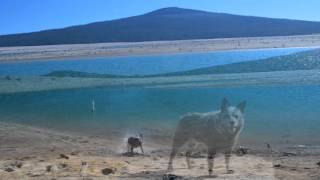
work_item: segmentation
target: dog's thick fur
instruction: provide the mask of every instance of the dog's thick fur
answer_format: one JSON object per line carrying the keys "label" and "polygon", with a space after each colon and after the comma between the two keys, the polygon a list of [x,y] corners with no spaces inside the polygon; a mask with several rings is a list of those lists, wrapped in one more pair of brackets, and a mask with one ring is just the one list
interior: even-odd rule
{"label": "dog's thick fur", "polygon": [[137,135],[139,136],[133,137],[129,137],[127,141],[127,147],[128,151],[126,151],[132,154],[135,153],[132,151],[136,148],[140,147],[142,153],[144,153],[142,145],[143,141],[143,137],[142,134]]}
{"label": "dog's thick fur", "polygon": [[[225,157],[226,167],[227,173],[232,173],[233,171],[229,169],[229,161],[231,154],[231,152],[237,141],[239,135],[243,127],[244,123],[244,110],[246,102],[241,102],[237,107],[230,106],[228,100],[224,98],[221,105],[221,109],[217,111],[205,113],[195,113],[189,114],[185,116],[181,119],[174,135],[172,151],[170,157],[168,168],[168,170],[173,170],[172,162],[178,151],[182,146],[191,140],[194,140],[202,143],[206,145],[208,154],[207,158],[208,162],[208,167],[209,175],[212,175],[213,161],[216,153],[220,152],[225,153]],[[190,160],[191,150],[189,149],[186,153],[186,159],[188,167],[190,168]]]}

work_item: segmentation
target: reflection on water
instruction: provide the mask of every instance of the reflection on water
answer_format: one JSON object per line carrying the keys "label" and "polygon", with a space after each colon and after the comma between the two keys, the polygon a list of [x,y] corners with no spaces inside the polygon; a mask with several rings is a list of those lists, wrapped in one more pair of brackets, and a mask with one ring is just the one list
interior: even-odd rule
{"label": "reflection on water", "polygon": [[[242,136],[247,138],[248,141],[276,139],[280,140],[285,139],[287,143],[299,143],[314,142],[318,141],[316,137],[319,131],[320,123],[319,119],[320,113],[317,109],[320,105],[320,87],[316,85],[304,86],[266,86],[252,87],[220,88],[143,88],[135,87],[123,89],[121,88],[94,88],[21,93],[0,95],[0,112],[3,120],[49,127],[64,130],[72,130],[76,131],[80,130],[87,133],[103,133],[109,128],[118,128],[123,130],[130,129],[135,129],[140,130],[144,128],[167,129],[174,129],[181,115],[190,112],[205,112],[218,109],[222,98],[227,97],[232,102],[239,102],[245,99],[248,103],[245,126]],[[95,102],[95,113],[91,112],[93,99]]]}

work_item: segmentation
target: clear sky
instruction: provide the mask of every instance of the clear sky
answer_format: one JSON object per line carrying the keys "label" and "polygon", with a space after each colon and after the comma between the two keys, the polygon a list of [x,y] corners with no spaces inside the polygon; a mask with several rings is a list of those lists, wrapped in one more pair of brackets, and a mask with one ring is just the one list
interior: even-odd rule
{"label": "clear sky", "polygon": [[266,17],[283,18],[320,21],[320,0],[0,0],[0,34],[7,34],[37,31],[46,29],[66,27],[66,26],[90,23],[91,22],[108,20],[142,14],[154,10],[165,7],[178,7],[203,10],[215,12],[222,12],[245,15],[261,16]]}

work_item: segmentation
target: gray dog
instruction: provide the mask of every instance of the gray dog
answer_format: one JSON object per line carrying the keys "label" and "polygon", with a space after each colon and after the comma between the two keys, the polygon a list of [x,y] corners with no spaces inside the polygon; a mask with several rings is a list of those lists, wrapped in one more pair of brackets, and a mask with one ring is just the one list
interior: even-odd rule
{"label": "gray dog", "polygon": [[141,134],[137,135],[139,136],[133,137],[129,137],[127,141],[127,147],[128,151],[126,151],[132,154],[132,155],[134,154],[133,150],[136,148],[140,147],[142,153],[144,153],[142,145],[143,143],[143,135]]}
{"label": "gray dog", "polygon": [[[226,98],[224,98],[221,105],[221,109],[218,111],[203,113],[196,113],[188,114],[181,119],[174,135],[172,151],[170,157],[168,168],[169,171],[173,170],[172,162],[178,151],[182,146],[186,144],[192,140],[202,143],[206,145],[208,154],[207,158],[208,164],[208,171],[210,176],[212,175],[213,163],[216,153],[221,152],[225,154],[225,158],[226,168],[227,173],[232,173],[233,171],[229,169],[229,162],[232,151],[237,141],[239,135],[244,125],[244,111],[246,103],[245,100],[235,107],[231,106]],[[186,160],[189,169],[190,167],[190,160],[191,150],[189,149],[186,153]]]}

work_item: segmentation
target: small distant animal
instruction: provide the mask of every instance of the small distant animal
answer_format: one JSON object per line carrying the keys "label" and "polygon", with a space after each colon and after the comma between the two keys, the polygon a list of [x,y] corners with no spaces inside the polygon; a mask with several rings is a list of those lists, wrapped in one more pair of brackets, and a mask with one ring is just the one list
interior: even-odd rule
{"label": "small distant animal", "polygon": [[[244,125],[244,111],[246,104],[245,100],[235,107],[231,106],[226,98],[224,98],[221,105],[220,110],[204,113],[193,113],[185,115],[180,121],[177,128],[174,136],[172,150],[169,161],[168,166],[168,171],[174,170],[173,169],[172,163],[179,149],[186,144],[191,141],[196,141],[201,143],[205,145],[207,149],[207,154],[208,170],[210,177],[213,173],[213,162],[215,157],[217,153],[224,153],[225,157],[226,169],[227,173],[233,173],[233,170],[229,170],[229,163],[232,151],[234,147],[237,142],[238,137]],[[188,168],[191,168],[190,163],[190,156],[193,150],[189,148],[186,152],[186,159]]]}
{"label": "small distant animal", "polygon": [[136,148],[140,147],[142,153],[144,153],[142,143],[143,145],[143,136],[144,135],[140,134],[135,137],[129,137],[127,141],[127,145],[128,151],[129,152],[132,154],[135,153],[132,151]]}
{"label": "small distant animal", "polygon": [[87,176],[88,163],[87,162],[83,162],[82,160],[81,165],[80,171],[81,177],[83,177]]}

